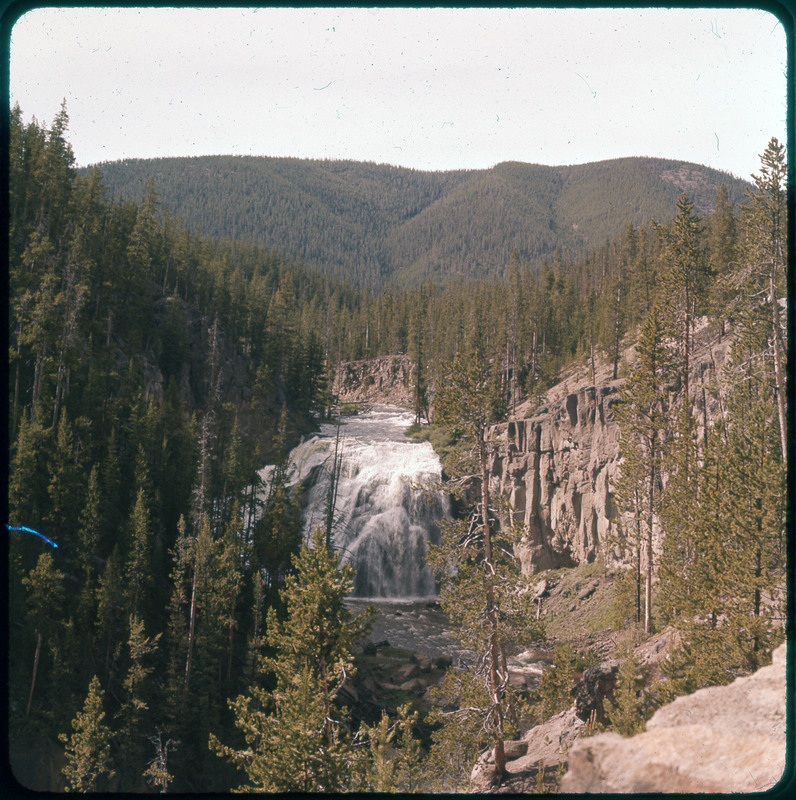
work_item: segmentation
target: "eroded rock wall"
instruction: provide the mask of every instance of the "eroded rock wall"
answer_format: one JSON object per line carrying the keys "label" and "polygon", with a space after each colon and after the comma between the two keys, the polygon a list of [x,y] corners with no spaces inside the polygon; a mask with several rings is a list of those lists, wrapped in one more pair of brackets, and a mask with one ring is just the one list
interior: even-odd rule
{"label": "eroded rock wall", "polygon": [[618,398],[618,383],[584,388],[548,406],[543,406],[530,418],[513,420],[493,427],[492,434],[497,445],[492,457],[492,471],[495,476],[495,488],[506,495],[511,506],[512,522],[523,526],[526,535],[517,550],[524,573],[529,574],[546,569],[593,561],[616,525],[617,511],[611,495],[611,484],[617,473],[620,456],[618,427],[611,408]]}
{"label": "eroded rock wall", "polygon": [[[504,493],[514,511],[501,522],[521,525],[525,530],[524,541],[515,548],[525,574],[594,561],[601,551],[610,557],[615,552],[609,541],[619,530],[619,513],[612,491],[621,468],[619,429],[613,411],[623,380],[611,381],[605,373],[597,376],[597,385],[585,385],[584,374],[575,372],[547,393],[545,401],[526,416],[497,425],[492,430],[495,446],[492,458],[495,491]],[[691,402],[697,437],[703,438],[712,422],[720,416],[723,410],[712,385],[729,352],[732,336],[730,330],[718,335],[701,318],[694,337]],[[681,386],[675,384],[670,387],[670,405],[680,402]],[[635,356],[632,347],[624,353],[628,370]],[[568,392],[567,385],[580,387]],[[661,547],[658,537],[654,546]]]}
{"label": "eroded rock wall", "polygon": [[384,403],[394,405],[411,405],[413,389],[412,376],[413,370],[410,358],[404,355],[396,355],[343,363],[338,366],[333,381],[332,390],[339,402],[350,403]]}

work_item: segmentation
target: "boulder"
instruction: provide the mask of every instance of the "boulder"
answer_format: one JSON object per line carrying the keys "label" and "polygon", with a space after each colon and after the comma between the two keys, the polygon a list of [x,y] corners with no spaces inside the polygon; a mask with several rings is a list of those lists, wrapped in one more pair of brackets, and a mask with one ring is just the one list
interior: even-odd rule
{"label": "boulder", "polygon": [[594,712],[598,720],[604,724],[608,722],[604,706],[604,698],[612,696],[616,683],[618,670],[621,662],[617,659],[612,659],[600,663],[585,670],[581,679],[571,690],[577,715],[581,720],[587,721]]}
{"label": "boulder", "polygon": [[772,664],[726,686],[707,688],[677,699],[657,711],[647,724],[645,732],[630,738],[608,733],[576,741],[569,755],[569,770],[562,780],[561,791],[566,793],[715,792],[759,792],[768,790],[781,779],[785,766],[786,648],[784,644],[774,652]]}
{"label": "boulder", "polygon": [[451,656],[447,654],[442,654],[444,655],[439,656],[433,660],[433,666],[438,669],[447,669],[452,665],[453,661]]}
{"label": "boulder", "polygon": [[363,649],[364,654],[373,655],[377,654],[378,650],[382,648],[390,647],[390,644],[388,640],[383,640],[376,642],[370,642],[366,643]]}
{"label": "boulder", "polygon": [[531,774],[535,775],[539,768],[557,767],[559,763],[567,761],[567,752],[585,723],[576,714],[574,708],[569,708],[530,730],[521,739],[526,745],[526,753],[518,758],[512,760],[507,763],[507,771],[512,775]]}
{"label": "boulder", "polygon": [[504,742],[504,752],[507,760],[512,760],[520,757],[526,755],[528,747],[527,741],[517,740],[508,740]]}
{"label": "boulder", "polygon": [[490,750],[480,755],[472,770],[470,778],[471,784],[471,789],[475,792],[487,792],[491,790],[497,782],[494,760],[494,752]]}
{"label": "boulder", "polygon": [[421,693],[425,691],[427,687],[425,683],[420,678],[413,678],[400,684],[399,689],[405,692],[416,693]]}
{"label": "boulder", "polygon": [[407,663],[395,669],[393,673],[396,682],[401,683],[416,678],[421,674],[421,667],[416,663]]}
{"label": "boulder", "polygon": [[432,668],[432,659],[430,655],[426,654],[421,654],[418,658],[417,663],[420,670],[424,672],[430,671]]}

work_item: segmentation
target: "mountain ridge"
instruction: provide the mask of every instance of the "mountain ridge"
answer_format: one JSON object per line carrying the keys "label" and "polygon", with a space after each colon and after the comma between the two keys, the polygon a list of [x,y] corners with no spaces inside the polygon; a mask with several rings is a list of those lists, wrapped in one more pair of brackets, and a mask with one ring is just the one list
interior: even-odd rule
{"label": "mountain ridge", "polygon": [[514,252],[521,262],[539,265],[558,248],[575,255],[591,252],[631,224],[666,223],[673,216],[677,197],[686,190],[699,214],[710,213],[718,186],[726,184],[732,204],[740,201],[750,184],[727,173],[689,162],[648,157],[628,157],[577,165],[551,166],[506,160],[486,169],[433,172],[370,162],[258,156],[199,156],[103,162],[97,165],[112,194],[138,203],[149,179],[153,178],[162,203],[193,232],[216,238],[260,241],[284,256],[377,291],[391,285],[407,286],[427,279],[472,278],[506,274]]}

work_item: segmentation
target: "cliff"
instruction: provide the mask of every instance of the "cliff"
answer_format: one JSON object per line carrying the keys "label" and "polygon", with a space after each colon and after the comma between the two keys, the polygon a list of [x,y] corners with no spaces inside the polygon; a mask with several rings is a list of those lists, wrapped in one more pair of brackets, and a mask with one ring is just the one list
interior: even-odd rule
{"label": "cliff", "polygon": [[497,445],[492,457],[492,474],[496,476],[496,488],[507,496],[512,509],[513,522],[524,526],[525,536],[517,551],[524,572],[528,573],[595,560],[601,542],[607,538],[616,522],[617,511],[611,499],[610,484],[618,470],[620,455],[618,427],[611,409],[619,396],[616,384],[584,388],[549,406],[543,405],[529,418],[512,420],[493,427],[492,436]]}
{"label": "cliff", "polygon": [[[525,574],[594,561],[618,528],[619,515],[611,489],[621,467],[622,457],[618,425],[612,414],[623,380],[611,380],[611,366],[606,362],[598,362],[594,376],[587,364],[574,365],[542,397],[522,402],[508,420],[492,427],[489,434],[492,441],[491,467],[494,492],[505,494],[512,510],[504,515],[502,524],[515,523],[525,528],[524,540],[515,548]],[[413,389],[413,366],[408,356],[396,355],[339,364],[333,379],[333,390],[341,402],[385,403],[411,406]],[[703,317],[696,328],[692,361],[692,401],[698,436],[703,436],[706,427],[720,414],[719,402],[709,389],[727,355],[733,337],[730,330],[718,336]],[[635,356],[632,344],[623,353],[622,368],[625,373],[630,369]],[[680,386],[670,386],[673,402],[677,402]]]}
{"label": "cliff", "polygon": [[[494,426],[490,431],[494,445],[491,463],[495,491],[504,493],[513,509],[502,522],[523,525],[526,535],[516,550],[525,574],[594,561],[618,526],[619,514],[612,493],[613,483],[621,469],[622,455],[618,424],[612,414],[623,380],[610,381],[609,365],[601,364],[593,377],[585,366],[575,367],[535,405],[527,400],[509,421]],[[715,335],[704,318],[698,326],[694,341],[692,389],[693,412],[699,438],[721,411],[719,402],[709,389],[729,350],[732,334]],[[634,358],[633,347],[628,347],[622,358],[626,371]],[[677,402],[681,386],[670,386],[673,402]]]}
{"label": "cliff", "polygon": [[382,403],[403,406],[411,406],[413,401],[412,366],[410,358],[405,355],[395,355],[342,363],[336,369],[332,383],[332,393],[343,403]]}

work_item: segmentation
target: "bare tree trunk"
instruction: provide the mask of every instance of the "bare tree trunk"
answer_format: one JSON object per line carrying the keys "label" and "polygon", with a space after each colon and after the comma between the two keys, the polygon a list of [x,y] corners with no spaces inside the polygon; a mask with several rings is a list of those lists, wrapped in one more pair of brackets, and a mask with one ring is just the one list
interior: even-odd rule
{"label": "bare tree trunk", "polygon": [[192,591],[190,611],[190,617],[187,650],[186,665],[185,686],[189,684],[192,660],[192,652],[194,643],[197,595],[197,589],[199,566],[199,546],[197,540],[197,549],[194,564],[194,571],[192,583]]}
{"label": "bare tree trunk", "polygon": [[32,702],[37,675],[38,666],[42,640],[42,636],[41,632],[37,631],[37,644],[35,652],[34,663],[30,691],[26,711],[26,716],[29,716]]}
{"label": "bare tree trunk", "polygon": [[614,322],[614,353],[613,364],[612,379],[616,380],[618,376],[618,366],[620,350],[621,336],[620,317],[619,313],[621,300],[621,281],[617,288],[615,317]]}
{"label": "bare tree trunk", "polygon": [[640,506],[641,501],[639,497],[638,487],[635,491],[635,502],[636,542],[636,584],[635,599],[636,607],[635,620],[638,625],[641,621],[641,539]]}
{"label": "bare tree trunk", "polygon": [[653,435],[650,450],[650,464],[648,505],[647,536],[646,548],[647,554],[645,592],[645,605],[644,630],[647,634],[652,632],[651,615],[651,591],[653,576],[653,537],[654,503],[656,472],[654,463],[656,455],[656,441]]}
{"label": "bare tree trunk", "polygon": [[787,464],[787,430],[785,400],[785,380],[780,335],[779,304],[776,295],[776,268],[774,264],[770,273],[769,282],[769,291],[772,314],[772,335],[774,356],[775,388],[780,429],[780,435],[783,463]]}
{"label": "bare tree trunk", "polygon": [[505,774],[506,763],[503,734],[504,711],[503,704],[503,682],[501,678],[500,646],[497,610],[495,606],[493,577],[494,569],[492,554],[491,527],[489,516],[490,499],[489,482],[489,470],[487,461],[486,446],[484,438],[486,432],[482,430],[479,439],[479,451],[481,471],[482,495],[482,520],[484,536],[484,576],[486,592],[486,611],[491,630],[489,644],[490,665],[489,684],[495,719],[494,744],[495,774],[500,781]]}

